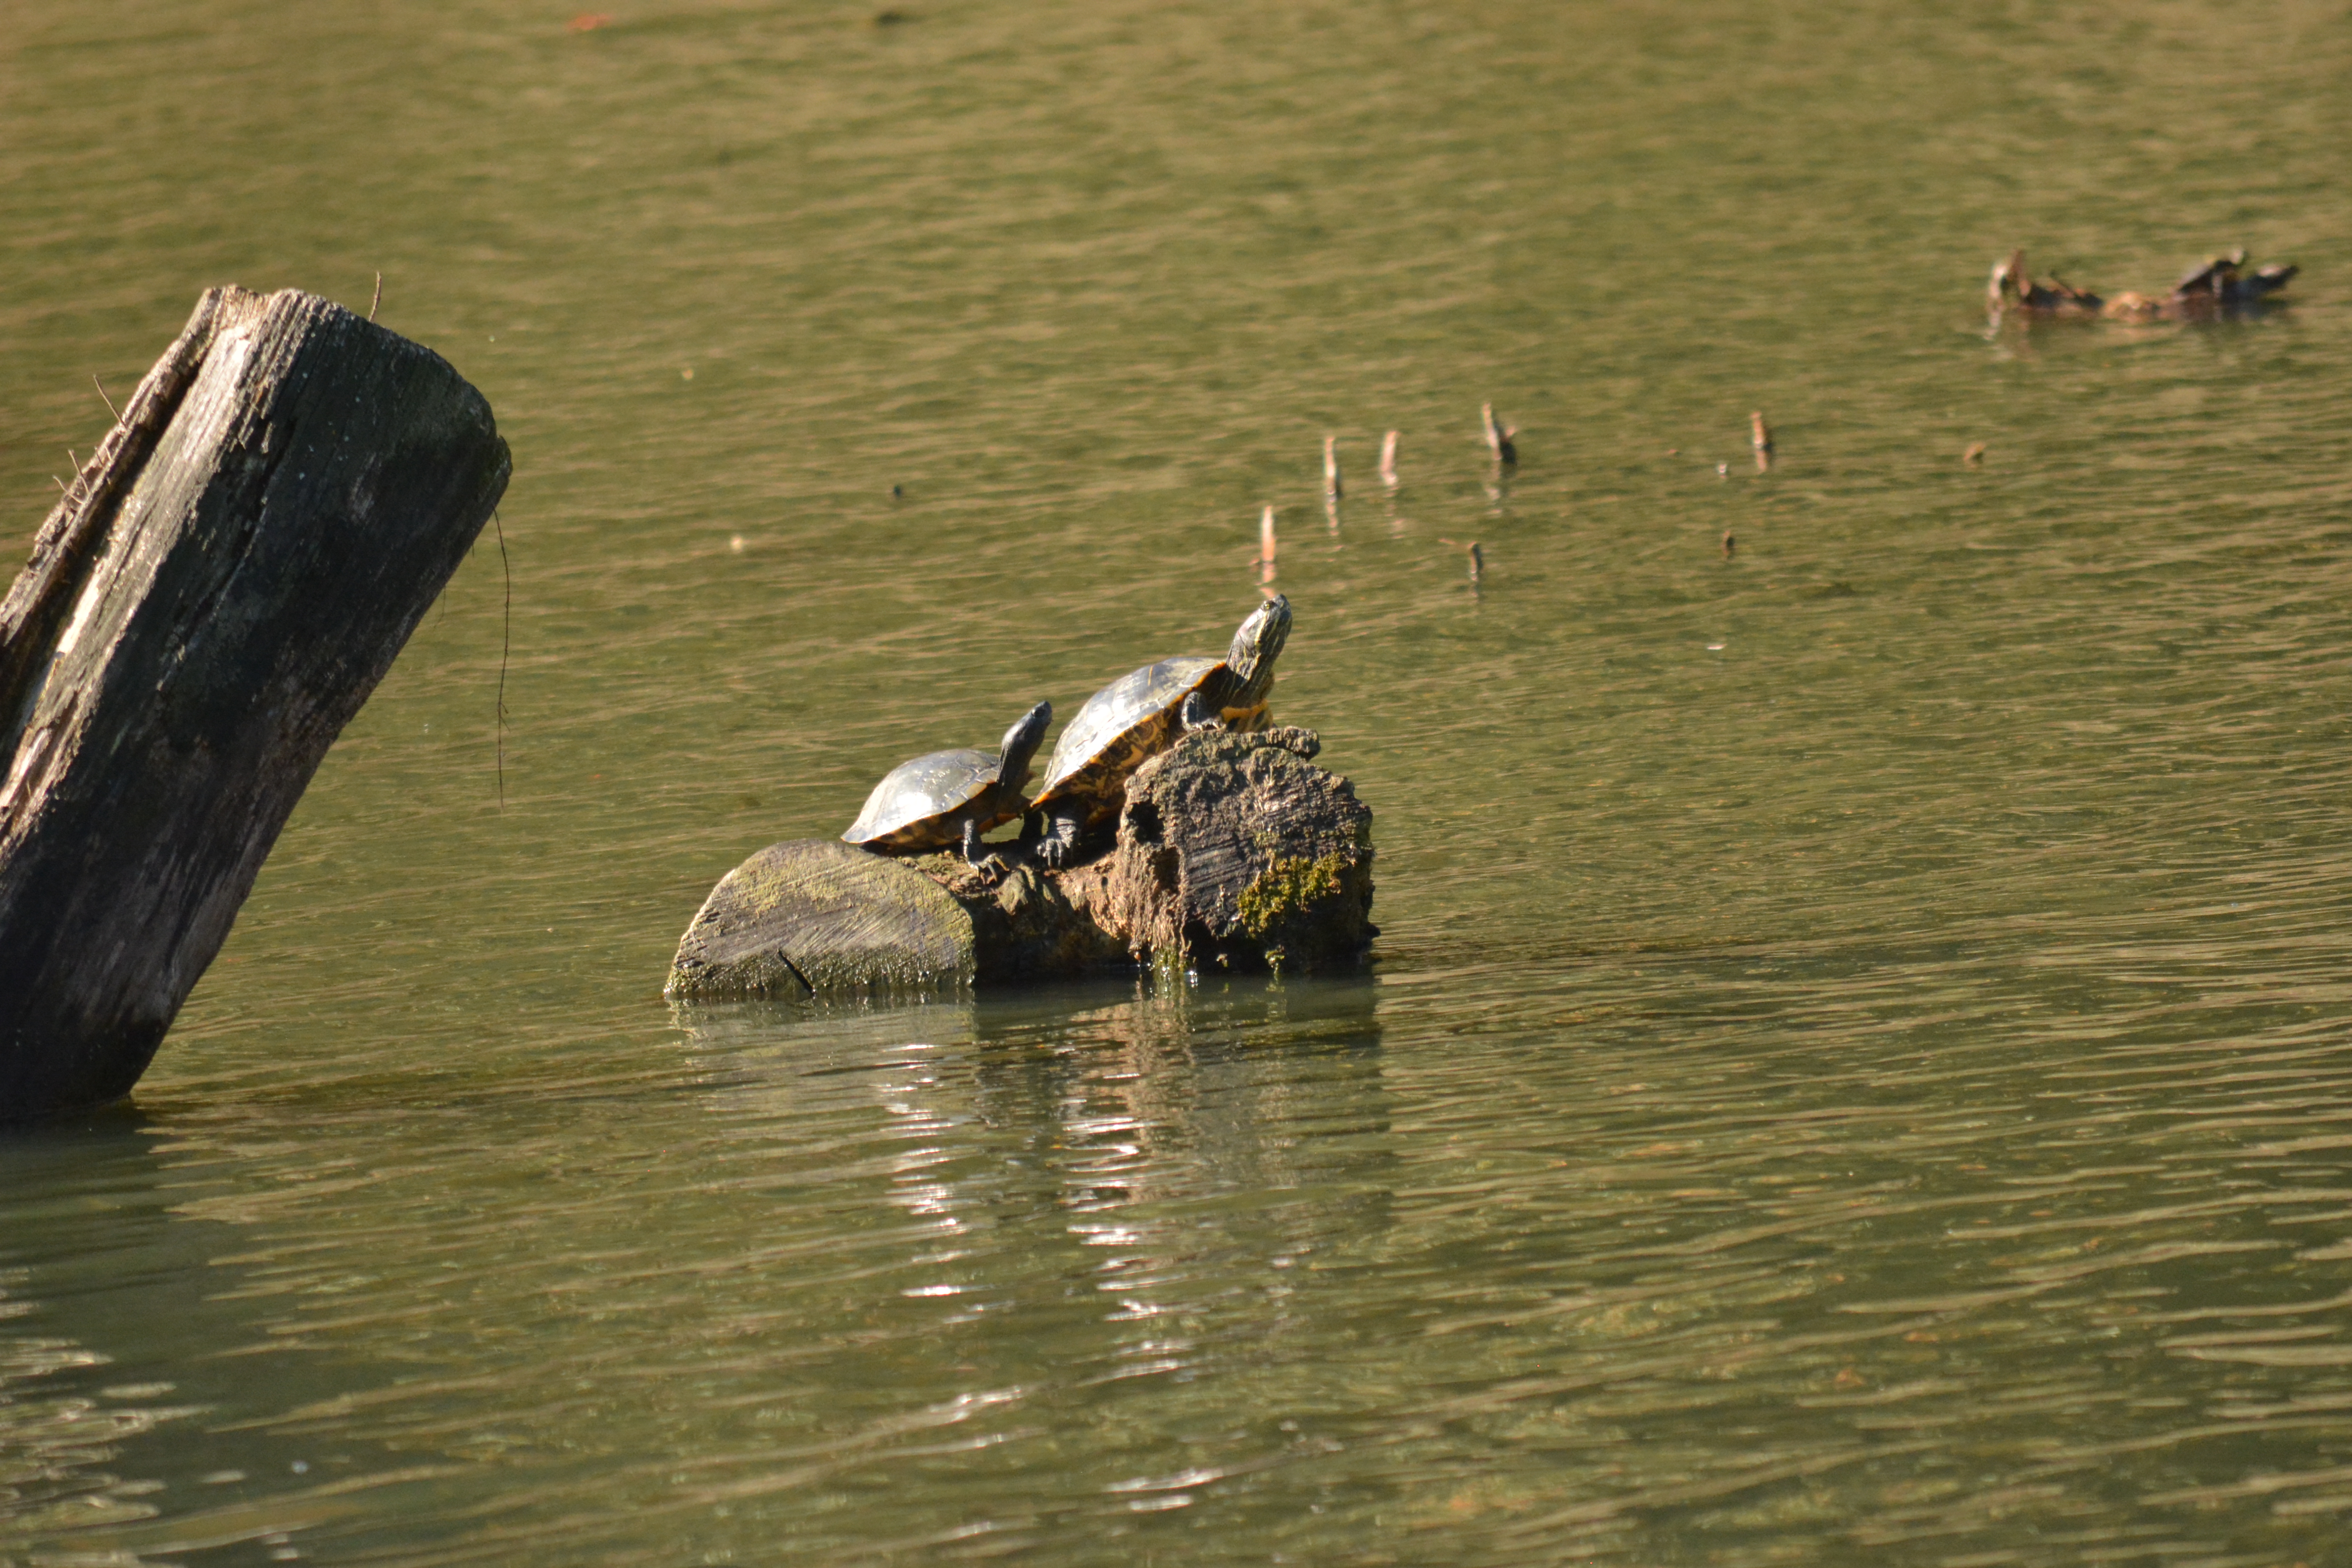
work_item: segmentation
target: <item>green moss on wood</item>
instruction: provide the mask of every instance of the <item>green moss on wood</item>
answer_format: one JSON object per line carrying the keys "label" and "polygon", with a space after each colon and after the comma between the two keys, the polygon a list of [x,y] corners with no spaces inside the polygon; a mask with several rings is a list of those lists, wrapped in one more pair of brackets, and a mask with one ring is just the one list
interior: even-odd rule
{"label": "green moss on wood", "polygon": [[1239,895],[1235,907],[1242,928],[1253,940],[1261,941],[1290,919],[1310,913],[1321,901],[1339,896],[1350,858],[1339,852],[1315,858],[1278,856]]}

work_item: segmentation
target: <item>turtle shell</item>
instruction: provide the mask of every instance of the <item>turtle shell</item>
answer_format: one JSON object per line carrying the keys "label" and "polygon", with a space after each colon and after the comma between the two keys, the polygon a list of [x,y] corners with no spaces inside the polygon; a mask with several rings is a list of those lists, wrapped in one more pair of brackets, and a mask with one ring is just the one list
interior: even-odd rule
{"label": "turtle shell", "polygon": [[1095,693],[1063,731],[1047,767],[1045,782],[1032,804],[1039,806],[1055,800],[1087,798],[1108,806],[1118,784],[1140,763],[1164,748],[1179,722],[1183,700],[1226,667],[1223,659],[1188,655],[1171,658],[1129,672]]}
{"label": "turtle shell", "polygon": [[[1000,765],[999,755],[972,748],[930,752],[900,764],[876,784],[856,823],[842,836],[845,841],[875,848],[908,850],[949,847],[961,842],[961,823],[942,820],[973,804],[995,783]],[[1021,814],[1018,791],[1007,791],[1009,805],[980,818],[983,833]]]}

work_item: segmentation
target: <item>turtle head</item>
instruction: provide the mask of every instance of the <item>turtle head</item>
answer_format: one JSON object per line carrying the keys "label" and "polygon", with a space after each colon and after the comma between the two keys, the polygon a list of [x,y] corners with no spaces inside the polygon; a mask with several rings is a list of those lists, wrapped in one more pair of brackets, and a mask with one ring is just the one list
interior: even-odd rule
{"label": "turtle head", "polygon": [[1053,715],[1051,701],[1041,701],[1030,710],[1006,731],[1001,742],[998,784],[1003,787],[1018,789],[1029,774],[1031,762],[1051,723]]}
{"label": "turtle head", "polygon": [[1225,660],[1228,668],[1248,692],[1262,692],[1271,682],[1274,662],[1285,645],[1293,620],[1286,598],[1278,595],[1254,612],[1236,631]]}
{"label": "turtle head", "polygon": [[2005,306],[2008,295],[2014,294],[2021,303],[2029,286],[2024,268],[2024,252],[2021,247],[1996,263],[1988,279],[1987,295],[1989,308],[1997,313]]}

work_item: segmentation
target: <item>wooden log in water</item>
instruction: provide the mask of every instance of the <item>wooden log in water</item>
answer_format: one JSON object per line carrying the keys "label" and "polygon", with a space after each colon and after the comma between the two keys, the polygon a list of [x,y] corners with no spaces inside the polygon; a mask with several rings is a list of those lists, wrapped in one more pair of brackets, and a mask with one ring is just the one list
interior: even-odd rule
{"label": "wooden log in water", "polygon": [[1084,865],[1052,872],[1020,856],[1008,872],[981,872],[945,854],[897,862],[833,841],[794,841],[763,849],[719,883],[682,939],[666,991],[678,1001],[748,995],[873,995],[1072,976],[1162,962],[1190,968],[1304,972],[1355,966],[1372,940],[1370,815],[1346,780],[1313,764],[1319,742],[1307,730],[1282,728],[1248,734],[1210,731],[1186,737],[1131,777],[1110,851]]}
{"label": "wooden log in water", "polygon": [[715,886],[681,940],[666,992],[675,997],[704,997],[914,992],[969,984],[978,971],[972,915],[939,882],[905,860],[892,859],[836,840],[803,840],[774,844],[750,858]]}
{"label": "wooden log in water", "polygon": [[226,935],[264,858],[328,747],[379,680],[486,523],[509,477],[509,457],[485,400],[437,355],[318,297],[211,289],[38,533],[31,562],[0,605],[0,1121],[20,1121],[104,1102],[129,1092]]}
{"label": "wooden log in water", "polygon": [[1208,731],[1189,735],[1131,776],[1097,920],[1138,957],[1200,968],[1307,972],[1353,964],[1373,939],[1370,816],[1348,780],[1313,764],[1320,742],[1309,730],[1281,727],[1251,733]]}

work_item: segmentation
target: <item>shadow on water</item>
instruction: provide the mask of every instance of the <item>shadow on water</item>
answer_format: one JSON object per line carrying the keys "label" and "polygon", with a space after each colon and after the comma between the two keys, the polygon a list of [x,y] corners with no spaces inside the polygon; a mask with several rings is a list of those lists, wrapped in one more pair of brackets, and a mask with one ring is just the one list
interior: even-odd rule
{"label": "shadow on water", "polygon": [[[13,1203],[0,1243],[0,1563],[18,1550],[84,1544],[101,1533],[110,1552],[176,1552],[285,1542],[292,1532],[364,1508],[393,1506],[379,1489],[424,1479],[419,1469],[393,1468],[370,1446],[257,1429],[257,1353],[276,1348],[259,1326],[236,1257],[254,1238],[247,1228],[185,1212],[194,1191],[158,1147],[170,1136],[165,1125],[128,1104],[0,1138],[0,1190],[39,1196]],[[299,1373],[306,1394],[331,1398],[367,1383],[344,1358],[312,1356]],[[139,1557],[104,1554],[90,1561],[137,1562]],[[157,1321],[173,1325],[168,1341],[153,1333]]]}

